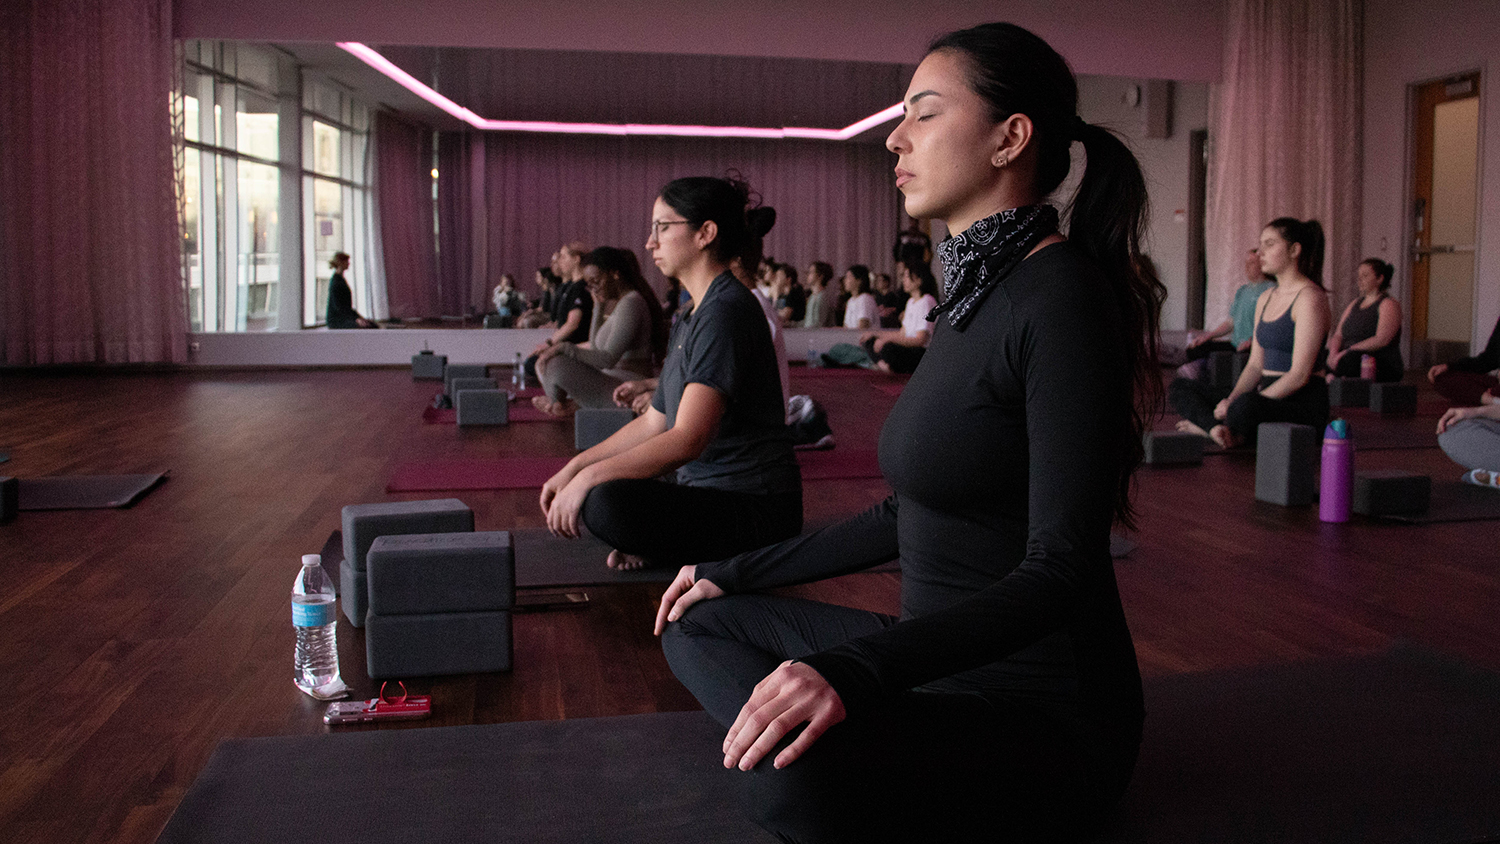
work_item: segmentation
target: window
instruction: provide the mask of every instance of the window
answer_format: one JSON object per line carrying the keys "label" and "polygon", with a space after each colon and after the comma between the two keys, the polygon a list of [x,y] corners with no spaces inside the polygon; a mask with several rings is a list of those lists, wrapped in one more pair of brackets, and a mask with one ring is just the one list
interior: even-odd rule
{"label": "window", "polygon": [[294,330],[321,324],[326,308],[329,258],[338,250],[351,253],[354,264],[347,276],[355,292],[355,307],[367,315],[380,315],[368,279],[375,275],[364,219],[370,204],[366,178],[369,122],[368,110],[339,86],[298,69],[289,55],[273,47],[229,42],[185,41],[185,64],[178,104],[184,124],[180,207],[190,327],[194,332]]}

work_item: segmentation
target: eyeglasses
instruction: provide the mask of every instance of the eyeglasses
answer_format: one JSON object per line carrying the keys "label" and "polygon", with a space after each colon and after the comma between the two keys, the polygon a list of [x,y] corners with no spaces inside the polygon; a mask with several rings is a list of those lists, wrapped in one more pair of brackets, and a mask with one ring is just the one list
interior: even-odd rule
{"label": "eyeglasses", "polygon": [[673,225],[682,224],[691,224],[691,221],[685,220],[671,220],[667,221],[652,221],[650,224],[650,230],[648,236],[648,240],[655,239],[659,239],[665,229]]}

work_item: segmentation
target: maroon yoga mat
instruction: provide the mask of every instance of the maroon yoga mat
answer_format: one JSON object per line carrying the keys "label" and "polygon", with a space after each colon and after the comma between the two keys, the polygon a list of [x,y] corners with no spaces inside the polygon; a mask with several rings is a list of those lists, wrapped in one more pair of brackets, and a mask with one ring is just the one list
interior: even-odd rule
{"label": "maroon yoga mat", "polygon": [[[516,489],[539,488],[567,463],[568,457],[503,457],[505,458],[442,460],[400,464],[386,489],[390,493],[456,490]],[[797,452],[804,480],[876,478],[881,476],[875,450],[834,450]]]}

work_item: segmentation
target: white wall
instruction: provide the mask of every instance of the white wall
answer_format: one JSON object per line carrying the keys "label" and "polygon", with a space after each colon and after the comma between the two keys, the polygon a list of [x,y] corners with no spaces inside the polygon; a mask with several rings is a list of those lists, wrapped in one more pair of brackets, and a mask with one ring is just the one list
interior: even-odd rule
{"label": "white wall", "polygon": [[[1151,211],[1145,250],[1150,254],[1169,293],[1162,313],[1162,329],[1177,330],[1186,328],[1186,295],[1188,272],[1187,219],[1190,166],[1190,132],[1208,127],[1208,83],[1182,81],[1173,86],[1173,114],[1171,135],[1163,139],[1146,138],[1145,124],[1146,100],[1132,106],[1124,100],[1127,90],[1138,85],[1144,93],[1148,79],[1090,76],[1079,77],[1081,116],[1088,122],[1107,126],[1123,134],[1138,159],[1146,179]],[[1074,146],[1075,166],[1073,177],[1061,188],[1065,194],[1073,189],[1082,157],[1079,147]],[[1214,325],[1219,319],[1209,313],[1205,324]]]}
{"label": "white wall", "polygon": [[1479,207],[1472,350],[1481,349],[1500,315],[1500,157],[1495,146],[1500,137],[1500,2],[1489,0],[1433,0],[1418,4],[1403,0],[1365,0],[1364,168],[1362,248],[1365,254],[1384,258],[1397,267],[1394,288],[1409,311],[1409,257],[1404,248],[1412,236],[1407,206],[1411,176],[1409,159],[1411,118],[1408,102],[1409,86],[1466,71],[1480,70],[1480,130]]}

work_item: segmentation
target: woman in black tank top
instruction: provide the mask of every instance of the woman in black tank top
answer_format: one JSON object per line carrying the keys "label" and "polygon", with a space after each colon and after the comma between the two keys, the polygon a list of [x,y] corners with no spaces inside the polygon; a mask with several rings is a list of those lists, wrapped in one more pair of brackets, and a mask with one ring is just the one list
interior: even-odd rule
{"label": "woman in black tank top", "polygon": [[1377,258],[1368,258],[1359,265],[1357,273],[1357,288],[1360,296],[1346,307],[1328,343],[1328,379],[1335,377],[1361,378],[1361,360],[1364,355],[1374,356],[1376,364],[1376,381],[1400,381],[1405,372],[1399,346],[1402,315],[1399,304],[1387,295],[1394,269],[1391,265]]}
{"label": "woman in black tank top", "polygon": [[1319,356],[1331,322],[1327,297],[1321,285],[1324,240],[1320,223],[1280,217],[1268,224],[1261,234],[1259,253],[1263,271],[1276,277],[1276,287],[1263,294],[1257,306],[1257,317],[1250,357],[1229,397],[1220,402],[1213,412],[1215,423],[1205,431],[1202,425],[1186,419],[1178,428],[1209,437],[1224,448],[1254,442],[1258,425],[1264,422],[1290,422],[1322,428],[1328,417],[1327,384],[1316,376]]}

